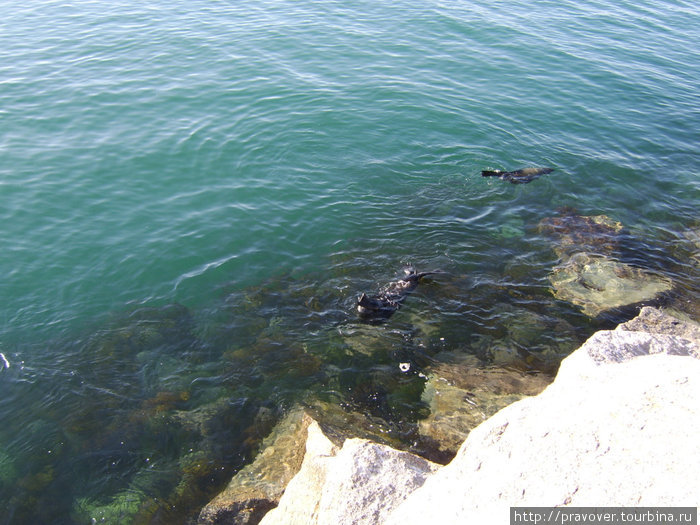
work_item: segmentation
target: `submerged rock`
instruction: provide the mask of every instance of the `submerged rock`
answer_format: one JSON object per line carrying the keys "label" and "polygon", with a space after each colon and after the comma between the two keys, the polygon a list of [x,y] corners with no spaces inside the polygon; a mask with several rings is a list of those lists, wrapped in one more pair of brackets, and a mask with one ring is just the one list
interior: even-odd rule
{"label": "submerged rock", "polygon": [[335,443],[339,445],[348,439],[359,438],[366,439],[397,448],[405,447],[401,440],[401,436],[406,430],[396,426],[382,418],[374,416],[367,412],[360,412],[353,410],[345,404],[332,403],[313,398],[305,409],[321,427],[324,434]]}
{"label": "submerged rock", "polygon": [[479,368],[456,365],[439,365],[429,374],[422,399],[430,406],[431,414],[419,422],[419,431],[422,437],[433,443],[440,452],[454,455],[470,432],[480,424],[504,407],[527,396],[538,395],[551,381],[551,377],[541,374],[528,374],[512,370]]}
{"label": "submerged rock", "polygon": [[[522,308],[513,307],[504,303],[494,303],[493,310],[499,312],[498,332],[473,335],[468,351],[478,357],[484,365],[527,371],[537,370],[551,374],[555,372],[562,358],[570,353],[580,345],[581,340],[576,328],[563,319]],[[555,300],[551,299],[551,304],[555,305]]]}
{"label": "submerged rock", "polygon": [[609,310],[653,300],[661,294],[671,290],[673,284],[670,280],[611,259],[581,253],[571,257],[568,262],[555,268],[549,278],[555,298],[573,303],[581,308],[582,312],[590,317],[596,317]]}
{"label": "submerged rock", "polygon": [[495,235],[498,238],[505,240],[525,237],[525,221],[518,217],[514,217],[507,220],[499,226],[498,231]]}
{"label": "submerged rock", "polygon": [[577,253],[585,252],[601,255],[611,255],[618,250],[621,239],[621,233],[624,229],[622,224],[604,215],[590,216],[582,216],[566,210],[561,216],[543,219],[538,226],[539,232],[553,239],[556,243],[553,248],[558,257],[563,260]]}
{"label": "submerged rock", "polygon": [[360,354],[371,356],[379,352],[385,352],[389,348],[400,346],[404,341],[403,334],[397,331],[387,331],[383,326],[368,324],[350,323],[338,328],[338,332],[349,355]]}
{"label": "submerged rock", "polygon": [[700,294],[700,226],[697,224],[678,233],[670,233],[671,237],[666,244],[667,248],[674,260],[673,273],[676,286],[669,304],[676,310],[681,312],[700,323],[700,302],[698,298]]}
{"label": "submerged rock", "polygon": [[246,466],[235,475],[227,487],[201,510],[197,524],[203,525],[224,524],[250,525],[258,523],[267,512],[278,504],[287,484],[300,469],[304,455],[304,446],[307,430],[312,420],[300,407],[288,414],[263,441],[260,452],[252,463]]}
{"label": "submerged rock", "polygon": [[[361,439],[347,439],[341,447],[328,439],[314,421],[309,425],[305,456],[299,473],[291,480],[278,506],[264,517],[262,524],[358,524],[419,525],[427,523],[453,524],[507,522],[510,506],[697,506],[700,501],[700,486],[696,471],[700,456],[696,438],[700,430],[700,348],[697,341],[700,325],[675,319],[655,310],[644,309],[638,319],[613,331],[599,331],[563,362],[555,381],[540,394],[511,404],[472,431],[453,461],[444,468],[414,455]],[[458,370],[450,368],[441,372],[465,390],[481,387],[507,394],[515,390],[527,390],[517,378],[481,370]],[[542,385],[531,385],[535,393]]]}
{"label": "submerged rock", "polygon": [[108,503],[102,503],[86,498],[79,498],[75,501],[72,513],[72,518],[79,523],[128,523],[133,522],[141,509],[146,496],[139,492],[132,489],[128,489],[113,496]]}
{"label": "submerged rock", "polygon": [[553,295],[558,299],[567,301],[581,308],[582,312],[590,317],[597,317],[607,311],[654,300],[660,295],[671,290],[672,284],[670,280],[616,260],[622,238],[623,225],[604,215],[592,216],[581,216],[566,210],[561,216],[541,220],[538,231],[556,240],[553,249],[560,259],[560,263],[549,275]]}
{"label": "submerged rock", "polygon": [[394,525],[433,523],[449,524],[507,522],[510,506],[697,506],[700,501],[700,484],[696,473],[700,455],[697,440],[700,424],[700,363],[697,344],[681,335],[697,330],[697,325],[679,328],[679,322],[658,316],[660,322],[647,323],[659,327],[656,333],[630,331],[624,328],[598,332],[563,362],[554,383],[538,396],[522,400],[504,409],[471,432],[454,460],[428,479],[424,485],[409,496],[383,523]]}
{"label": "submerged rock", "polygon": [[700,268],[700,226],[686,230],[682,235],[687,242],[689,252],[688,257],[692,265],[696,268]]}
{"label": "submerged rock", "polygon": [[1,450],[0,451],[0,491],[16,482],[17,472],[15,462],[10,455]]}

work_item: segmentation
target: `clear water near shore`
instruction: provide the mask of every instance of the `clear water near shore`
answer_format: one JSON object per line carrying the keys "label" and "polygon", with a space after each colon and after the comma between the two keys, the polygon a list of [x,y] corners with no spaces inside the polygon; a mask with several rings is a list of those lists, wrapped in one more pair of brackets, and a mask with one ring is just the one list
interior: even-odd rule
{"label": "clear water near shore", "polygon": [[[549,371],[593,331],[616,320],[590,320],[574,306],[552,297],[547,276],[557,262],[550,240],[537,233],[538,222],[568,206],[585,215],[604,214],[626,225],[627,239],[617,257],[674,281],[666,303],[696,317],[698,299],[700,15],[690,2],[494,2],[478,6],[465,2],[368,2],[158,3],[81,1],[68,4],[44,0],[0,7],[0,213],[3,235],[0,370],[0,523],[88,523],[95,515],[106,522],[184,523],[255,451],[256,444],[283,411],[297,402],[322,403],[375,417],[393,443],[425,453],[413,427],[428,409],[421,401],[422,373],[434,363],[474,356],[483,364]],[[422,284],[388,322],[377,326],[359,323],[353,311],[355,298],[397,277],[406,265],[445,271]],[[479,176],[482,169],[513,169],[526,166],[551,166],[557,170],[524,186]]]}

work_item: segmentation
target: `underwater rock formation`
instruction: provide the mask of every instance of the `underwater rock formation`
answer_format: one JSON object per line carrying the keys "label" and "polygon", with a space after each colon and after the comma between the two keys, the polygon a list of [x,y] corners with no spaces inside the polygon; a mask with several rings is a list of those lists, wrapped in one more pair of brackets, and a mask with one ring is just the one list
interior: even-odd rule
{"label": "underwater rock formation", "polygon": [[257,524],[267,512],[277,506],[287,484],[300,469],[304,455],[304,442],[309,424],[313,421],[302,409],[298,408],[288,414],[263,441],[260,452],[254,461],[236,474],[226,488],[208,504],[203,508],[199,515],[198,524],[203,525],[226,524]]}
{"label": "underwater rock formation", "polygon": [[567,301],[580,307],[582,312],[590,317],[596,317],[609,310],[653,300],[661,294],[671,290],[672,282],[665,278],[608,258],[592,256],[582,253],[570,258],[566,264],[556,267],[549,276],[554,296],[559,299]]}
{"label": "underwater rock formation", "polygon": [[497,368],[480,368],[462,365],[443,365],[433,368],[428,377],[422,399],[430,406],[431,412],[428,417],[419,421],[419,431],[422,436],[434,443],[439,450],[454,455],[468,435],[470,431],[504,407],[527,396],[539,394],[551,382],[552,378],[543,374],[529,374],[522,372]]}
{"label": "underwater rock formation", "polygon": [[539,231],[555,240],[553,249],[560,259],[560,263],[549,275],[553,295],[558,299],[569,302],[579,307],[584,314],[590,317],[597,317],[608,311],[653,300],[672,289],[672,282],[668,279],[630,265],[615,259],[621,240],[622,224],[603,215],[593,216],[581,216],[567,210],[562,216],[545,219],[539,223]]}
{"label": "underwater rock formation", "polygon": [[622,224],[604,215],[588,216],[581,216],[566,208],[560,216],[543,219],[538,226],[538,231],[549,237],[555,242],[553,249],[559,258],[563,260],[577,253],[587,253],[610,256],[614,254],[619,248],[622,233],[624,229]]}
{"label": "underwater rock formation", "polygon": [[700,268],[700,227],[696,227],[686,230],[683,235],[686,240],[687,240],[691,250],[691,254],[689,258],[694,267]]}
{"label": "underwater rock formation", "polygon": [[[678,320],[656,310],[645,308],[637,319],[612,331],[599,331],[563,362],[555,380],[541,394],[518,401],[502,410],[473,430],[452,462],[443,467],[407,453],[359,439],[349,439],[340,448],[325,437],[316,423],[310,424],[302,470],[291,481],[277,508],[266,515],[263,524],[302,523],[417,525],[428,523],[453,524],[507,522],[510,506],[697,506],[700,502],[700,484],[695,470],[700,458],[695,436],[700,432],[700,350],[697,324]],[[682,422],[683,432],[669,432]]]}

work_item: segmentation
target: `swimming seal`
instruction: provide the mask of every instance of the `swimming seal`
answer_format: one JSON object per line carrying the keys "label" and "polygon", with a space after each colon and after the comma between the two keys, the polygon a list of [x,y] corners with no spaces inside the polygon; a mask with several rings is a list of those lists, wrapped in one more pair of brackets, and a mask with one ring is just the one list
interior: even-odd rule
{"label": "swimming seal", "polygon": [[357,310],[361,318],[369,320],[384,320],[389,318],[395,311],[399,309],[404,299],[417,287],[420,280],[425,276],[441,272],[437,271],[421,272],[416,272],[413,268],[405,269],[405,276],[398,280],[390,283],[383,288],[377,295],[369,296],[363,292],[357,299]]}
{"label": "swimming seal", "polygon": [[498,177],[501,179],[506,180],[514,184],[518,184],[529,183],[542,175],[550,173],[554,171],[554,168],[538,168],[530,167],[512,171],[488,170],[484,170],[481,172],[483,177],[494,176]]}

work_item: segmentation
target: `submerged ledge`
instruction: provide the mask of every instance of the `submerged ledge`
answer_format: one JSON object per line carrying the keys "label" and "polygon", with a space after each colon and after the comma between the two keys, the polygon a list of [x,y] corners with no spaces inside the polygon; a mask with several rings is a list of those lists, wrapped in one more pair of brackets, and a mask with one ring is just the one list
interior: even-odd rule
{"label": "submerged ledge", "polygon": [[[611,330],[597,332],[563,361],[555,380],[542,393],[510,404],[472,430],[452,461],[444,466],[370,440],[355,438],[334,444],[304,410],[293,412],[287,417],[295,432],[270,435],[256,461],[232,479],[230,487],[201,511],[199,524],[265,524],[320,523],[349,524],[470,523],[488,517],[490,522],[508,523],[510,506],[700,506],[700,483],[695,472],[700,460],[696,439],[700,429],[700,324],[676,318],[655,308],[644,307],[636,318]],[[270,462],[283,466],[283,477],[265,471]]]}

